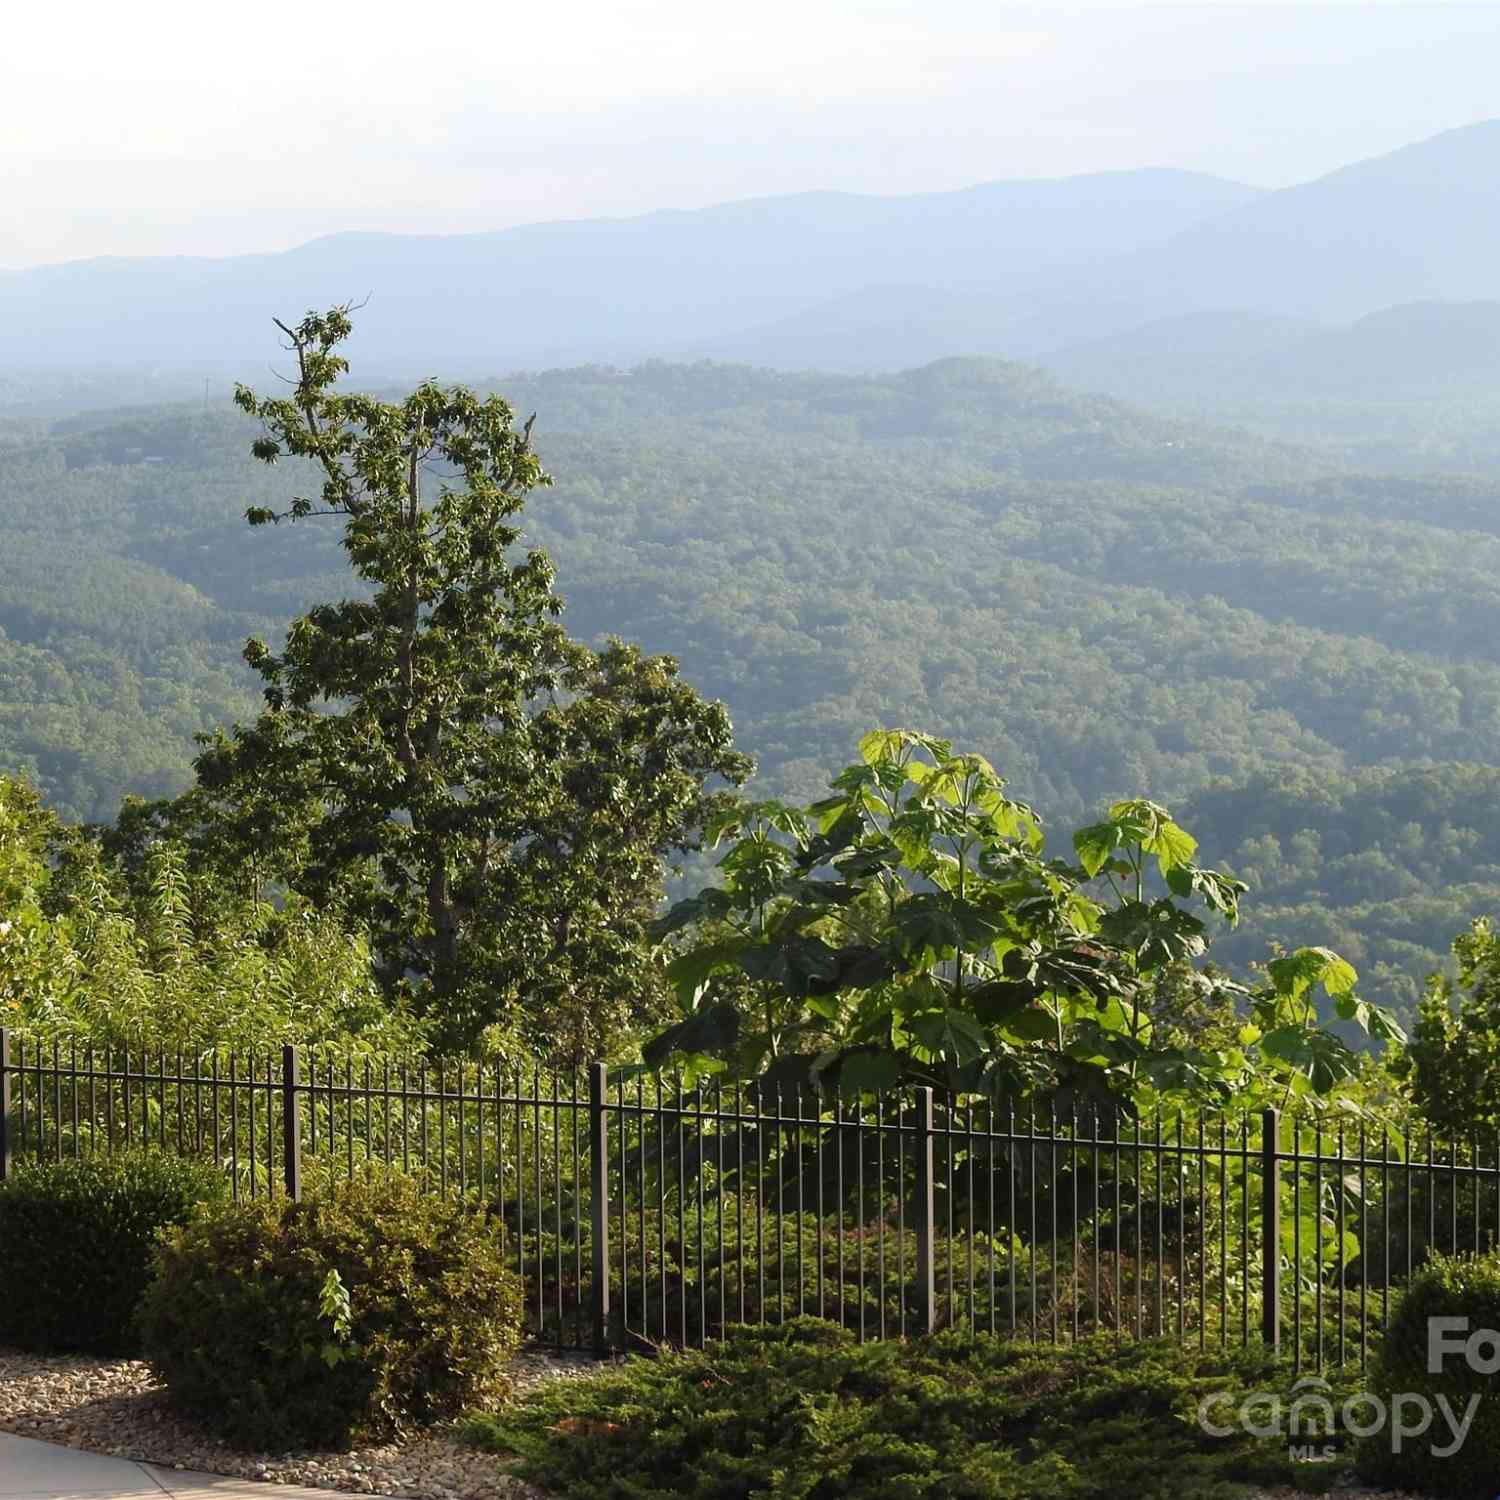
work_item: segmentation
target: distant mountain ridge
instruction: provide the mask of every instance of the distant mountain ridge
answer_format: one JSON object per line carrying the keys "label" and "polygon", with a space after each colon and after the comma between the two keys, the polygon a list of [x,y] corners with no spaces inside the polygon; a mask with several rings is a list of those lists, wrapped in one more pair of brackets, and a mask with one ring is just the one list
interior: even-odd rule
{"label": "distant mountain ridge", "polygon": [[[1029,359],[1170,320],[1233,309],[1259,318],[1345,323],[1400,304],[1500,300],[1500,121],[1489,121],[1449,132],[1293,187],[1257,195],[1137,249],[1084,266],[1047,265],[1002,287],[945,286],[936,312],[924,303],[934,292],[908,276],[899,311],[864,288],[858,295],[870,303],[861,316],[847,297],[727,338],[700,341],[692,351],[721,359],[751,359],[776,367],[798,367],[817,351],[826,367],[880,372],[963,351]],[[967,328],[968,344],[955,347],[955,331]]]}
{"label": "distant mountain ridge", "polygon": [[[339,233],[279,254],[207,259],[90,260],[0,275],[0,374],[25,367],[150,362],[263,371],[269,318],[368,296],[354,353],[364,371],[393,375],[499,373],[592,363],[708,358],[776,367],[884,372],[958,355],[984,355],[1070,364],[1079,347],[1197,323],[1240,354],[1274,361],[1282,336],[1305,324],[1310,360],[1343,358],[1316,343],[1318,325],[1348,325],[1394,307],[1500,301],[1500,119],[1461,128],[1283,190],[1268,191],[1196,173],[1161,168],[989,185],[889,198],[823,191],[612,219],[526,225],[491,233],[442,236]],[[1190,360],[1176,379],[1203,379],[1206,369]],[[1343,340],[1373,339],[1382,340],[1377,325]],[[1442,336],[1423,358],[1446,358]],[[1440,315],[1409,315],[1432,329]]]}
{"label": "distant mountain ridge", "polygon": [[913,278],[991,285],[1031,274],[1039,262],[1080,266],[1100,256],[1123,254],[1260,195],[1258,189],[1195,173],[1154,169],[1052,180],[1000,182],[952,192],[885,198],[819,192],[730,203],[695,212],[659,212],[635,218],[532,225],[491,233],[448,236],[336,235],[275,255],[83,261],[0,275],[0,364],[252,358],[262,365],[270,318],[369,295],[357,353],[363,367],[520,369],[598,360],[637,360],[682,342],[784,317],[881,280]]}

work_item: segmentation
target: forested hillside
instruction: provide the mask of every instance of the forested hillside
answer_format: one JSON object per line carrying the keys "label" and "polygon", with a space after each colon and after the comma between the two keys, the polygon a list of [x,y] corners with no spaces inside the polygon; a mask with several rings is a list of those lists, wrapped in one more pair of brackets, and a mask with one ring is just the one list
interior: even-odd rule
{"label": "forested hillside", "polygon": [[[1500,828],[1491,817],[1500,751],[1500,488],[1478,479],[1370,479],[1262,439],[1144,415],[1110,399],[1074,396],[1024,367],[957,359],[893,377],[782,375],[709,365],[561,371],[502,384],[522,415],[537,411],[536,444],[557,485],[532,497],[526,529],[555,555],[575,634],[618,634],[680,657],[689,680],[730,705],[741,746],[758,756],[762,791],[812,797],[872,724],[909,722],[981,751],[1050,819],[1079,819],[1111,796],[1144,792],[1181,807],[1208,856],[1256,883],[1255,937],[1318,931],[1378,976],[1378,992],[1406,1000],[1471,914],[1500,907]],[[193,732],[255,707],[237,646],[252,631],[271,636],[303,604],[342,592],[347,574],[333,534],[314,521],[247,533],[242,512],[311,483],[286,463],[270,471],[248,460],[249,427],[200,405],[119,416],[79,415],[0,448],[0,769],[24,769],[73,817],[108,817],[125,791],[162,792],[183,783]]]}
{"label": "forested hillside", "polygon": [[1039,362],[1070,387],[1111,394],[1201,420],[1242,423],[1269,434],[1316,446],[1358,466],[1428,473],[1435,470],[1495,472],[1500,463],[1500,302],[1426,302],[1390,307],[1347,324],[1329,325],[1244,310],[1207,312],[1163,319],[1108,337],[1045,353]]}

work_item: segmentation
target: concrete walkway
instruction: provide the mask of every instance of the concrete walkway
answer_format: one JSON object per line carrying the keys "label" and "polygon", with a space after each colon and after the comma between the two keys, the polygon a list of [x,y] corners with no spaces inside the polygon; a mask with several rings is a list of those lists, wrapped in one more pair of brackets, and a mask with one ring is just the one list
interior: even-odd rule
{"label": "concrete walkway", "polygon": [[0,1432],[0,1500],[163,1500],[169,1496],[179,1500],[336,1500],[336,1492],[181,1471],[82,1451]]}

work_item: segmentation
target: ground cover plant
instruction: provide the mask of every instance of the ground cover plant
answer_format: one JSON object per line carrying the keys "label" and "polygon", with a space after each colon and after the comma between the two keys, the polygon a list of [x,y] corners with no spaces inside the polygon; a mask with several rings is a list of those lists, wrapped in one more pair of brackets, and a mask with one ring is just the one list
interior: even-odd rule
{"label": "ground cover plant", "polygon": [[1247,1482],[1326,1485],[1333,1464],[1310,1466],[1289,1463],[1286,1439],[1209,1436],[1195,1419],[1196,1404],[1210,1391],[1286,1390],[1292,1375],[1260,1349],[1211,1354],[1149,1342],[1097,1340],[1057,1348],[947,1332],[908,1343],[864,1343],[829,1323],[806,1319],[767,1329],[741,1329],[705,1350],[633,1360],[589,1382],[548,1391],[465,1425],[468,1440],[491,1451],[520,1454],[522,1474],[568,1500],[728,1500],[751,1495],[803,1500],[1091,1500],[1128,1495],[1134,1500],[1232,1500]]}
{"label": "ground cover plant", "polygon": [[77,1350],[112,1355],[135,1353],[139,1341],[132,1322],[134,1308],[149,1280],[151,1256],[159,1230],[186,1222],[198,1205],[223,1199],[229,1188],[223,1173],[211,1164],[160,1153],[132,1153],[20,1166],[0,1191],[0,1341],[37,1349]]}

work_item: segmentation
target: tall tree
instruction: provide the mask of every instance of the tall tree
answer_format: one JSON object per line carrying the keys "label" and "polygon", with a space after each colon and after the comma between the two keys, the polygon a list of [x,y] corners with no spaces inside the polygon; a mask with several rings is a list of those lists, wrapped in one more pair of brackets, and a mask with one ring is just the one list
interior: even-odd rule
{"label": "tall tree", "polygon": [[1489,918],[1478,918],[1452,942],[1452,959],[1457,972],[1431,974],[1408,1048],[1392,1058],[1392,1072],[1403,1081],[1420,1116],[1437,1132],[1460,1140],[1476,1129],[1493,1130],[1500,1122],[1500,936]]}
{"label": "tall tree", "polygon": [[530,491],[549,483],[531,446],[532,419],[518,427],[506,401],[426,382],[398,403],[338,391],[350,310],[344,306],[281,328],[297,363],[294,389],[270,400],[238,387],[235,401],[264,427],[252,454],[270,465],[290,456],[313,464],[319,488],[281,512],[251,507],[251,526],[337,517],[359,593],[314,607],[293,622],[281,652],[252,639],[243,654],[262,679],[265,709],[254,723],[212,736],[196,760],[197,785],[168,821],[195,837],[201,856],[285,885],[320,905],[342,905],[367,924],[384,979],[434,1016],[445,1045],[472,1045],[487,1026],[502,1022],[534,1041],[579,1052],[606,1045],[617,1025],[655,1011],[658,983],[649,971],[645,925],[660,894],[663,854],[691,847],[724,791],[709,790],[713,778],[742,782],[751,763],[733,749],[729,717],[679,678],[675,662],[615,641],[596,651],[566,635],[551,560],[536,548],[519,554],[517,518]]}

